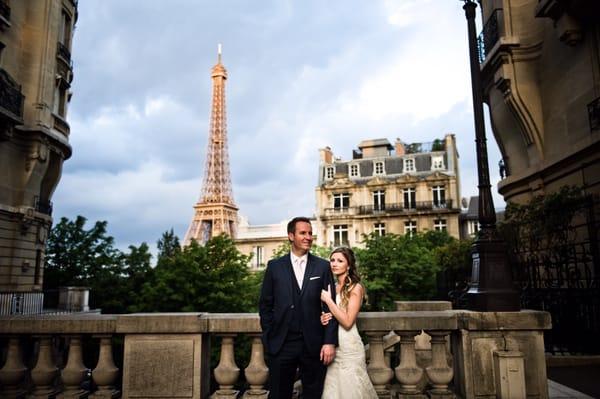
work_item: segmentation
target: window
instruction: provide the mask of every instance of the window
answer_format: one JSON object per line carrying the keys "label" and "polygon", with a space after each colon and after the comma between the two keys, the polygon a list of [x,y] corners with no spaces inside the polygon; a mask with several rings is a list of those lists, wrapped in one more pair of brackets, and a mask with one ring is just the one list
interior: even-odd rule
{"label": "window", "polygon": [[373,192],[373,207],[374,211],[381,211],[385,210],[385,191],[383,190],[378,190]]}
{"label": "window", "polygon": [[444,208],[446,207],[445,194],[445,187],[443,186],[435,186],[432,188],[433,198],[433,206],[436,208]]}
{"label": "window", "polygon": [[349,199],[350,195],[347,193],[342,193],[338,194],[333,194],[334,203],[333,205],[334,209],[339,210],[348,209],[349,207]]}
{"label": "window", "polygon": [[357,164],[351,164],[350,167],[350,176],[353,177],[358,177],[360,176],[359,169],[359,165]]}
{"label": "window", "polygon": [[417,231],[417,225],[416,221],[406,221],[404,224],[404,234],[409,236],[411,237],[415,236],[414,235]]}
{"label": "window", "polygon": [[445,169],[444,163],[443,156],[439,155],[435,155],[431,157],[431,170],[440,170]]}
{"label": "window", "polygon": [[444,219],[438,219],[434,220],[434,230],[439,231],[446,231],[447,227],[446,220]]}
{"label": "window", "polygon": [[379,236],[384,236],[385,234],[385,223],[375,223],[374,226],[374,230],[377,234]]}
{"label": "window", "polygon": [[59,32],[59,42],[69,49],[70,49],[71,33],[72,25],[70,16],[63,10],[62,15],[61,26]]}
{"label": "window", "polygon": [[416,189],[414,188],[406,188],[403,190],[404,204],[404,209],[416,209]]}
{"label": "window", "polygon": [[334,225],[333,228],[333,238],[334,246],[337,246],[348,245],[348,225]]}
{"label": "window", "polygon": [[382,161],[378,161],[374,163],[374,175],[383,175],[384,173],[384,164]]}
{"label": "window", "polygon": [[264,262],[264,248],[261,246],[257,246],[253,248],[254,260],[254,267],[258,268],[262,266]]}
{"label": "window", "polygon": [[476,220],[469,220],[467,224],[467,231],[468,235],[473,236],[477,234],[477,233],[480,229],[480,225],[478,221]]}
{"label": "window", "polygon": [[403,168],[405,173],[414,172],[416,171],[415,166],[415,162],[414,158],[405,158],[403,162]]}
{"label": "window", "polygon": [[54,96],[53,113],[63,118],[67,117],[66,116],[67,106],[68,99],[67,98],[68,93],[67,92],[67,88],[62,79],[58,79],[56,83]]}
{"label": "window", "polygon": [[326,167],[325,172],[325,178],[328,180],[333,179],[334,175],[334,168],[332,167]]}

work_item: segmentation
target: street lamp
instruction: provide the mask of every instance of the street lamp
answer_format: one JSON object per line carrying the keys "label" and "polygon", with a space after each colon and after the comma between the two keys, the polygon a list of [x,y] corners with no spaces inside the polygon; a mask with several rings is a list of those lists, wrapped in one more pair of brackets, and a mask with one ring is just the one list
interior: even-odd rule
{"label": "street lamp", "polygon": [[481,228],[472,247],[472,273],[470,287],[466,295],[469,309],[480,311],[520,311],[519,295],[513,285],[511,272],[506,255],[506,246],[504,242],[499,236],[496,229],[496,216],[491,192],[483,111],[483,95],[475,26],[475,10],[478,4],[473,0],[462,0],[464,4],[465,15],[467,20],[474,120],[475,129],[478,177],[479,202],[478,217]]}

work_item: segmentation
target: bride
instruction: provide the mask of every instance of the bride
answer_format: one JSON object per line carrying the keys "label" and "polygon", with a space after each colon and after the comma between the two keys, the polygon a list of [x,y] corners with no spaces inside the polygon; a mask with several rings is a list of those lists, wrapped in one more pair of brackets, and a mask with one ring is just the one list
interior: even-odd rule
{"label": "bride", "polygon": [[336,351],[336,355],[333,361],[328,367],[323,390],[322,399],[376,399],[377,395],[367,373],[364,347],[356,326],[356,319],[360,309],[365,292],[357,272],[355,256],[352,250],[346,246],[334,249],[330,256],[330,264],[332,272],[337,279],[336,288],[337,303],[332,300],[330,287],[326,290],[322,290],[321,299],[328,307],[331,313],[324,313],[321,317],[322,324],[326,325],[333,316],[339,323],[338,332],[339,345]]}

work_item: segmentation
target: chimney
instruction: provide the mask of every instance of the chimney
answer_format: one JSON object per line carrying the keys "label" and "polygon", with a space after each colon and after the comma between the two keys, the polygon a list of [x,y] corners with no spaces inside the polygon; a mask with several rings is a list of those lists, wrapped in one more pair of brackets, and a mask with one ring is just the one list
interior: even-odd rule
{"label": "chimney", "polygon": [[397,137],[395,144],[395,151],[397,156],[401,156],[405,154],[405,150],[404,143],[398,138]]}
{"label": "chimney", "polygon": [[333,152],[332,152],[330,147],[328,145],[327,147],[320,149],[319,148],[320,158],[320,162],[323,164],[331,164],[333,160]]}

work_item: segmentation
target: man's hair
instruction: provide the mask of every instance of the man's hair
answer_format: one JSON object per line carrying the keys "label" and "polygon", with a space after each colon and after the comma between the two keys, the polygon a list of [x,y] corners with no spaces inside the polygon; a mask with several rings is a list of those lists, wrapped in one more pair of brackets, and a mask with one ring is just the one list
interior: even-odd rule
{"label": "man's hair", "polygon": [[305,222],[309,224],[311,224],[311,222],[309,218],[305,217],[296,217],[289,221],[287,225],[287,230],[288,234],[291,233],[295,233],[296,225],[299,222]]}

